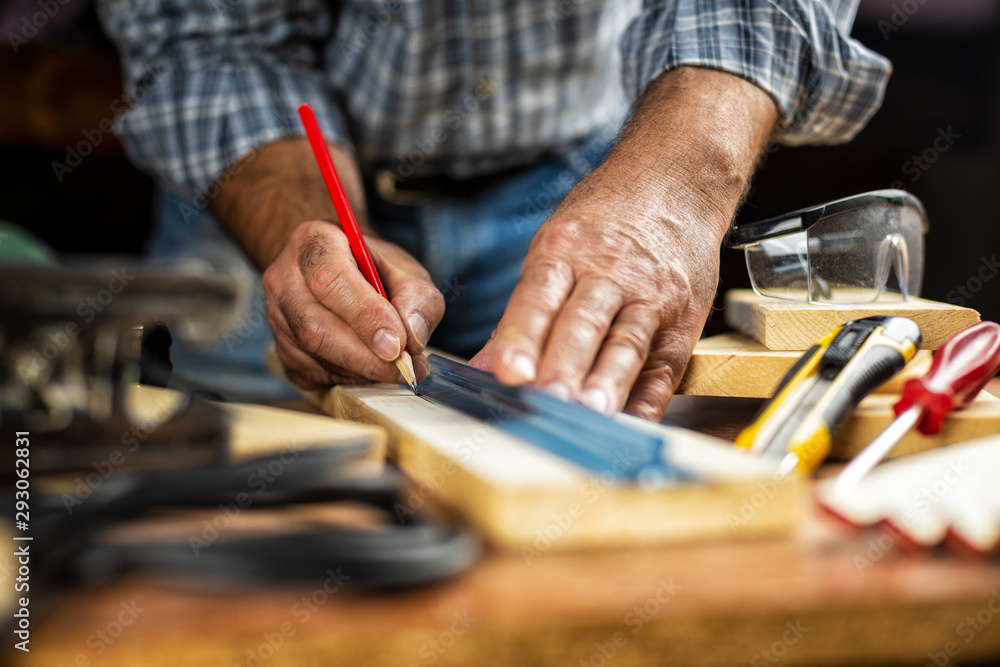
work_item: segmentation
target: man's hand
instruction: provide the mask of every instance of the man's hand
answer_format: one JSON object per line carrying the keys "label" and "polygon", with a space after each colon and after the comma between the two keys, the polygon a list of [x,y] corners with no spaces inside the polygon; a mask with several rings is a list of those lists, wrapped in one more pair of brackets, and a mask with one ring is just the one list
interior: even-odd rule
{"label": "man's hand", "polygon": [[763,91],[735,76],[712,70],[683,68],[664,74],[651,84],[633,120],[608,160],[577,186],[537,233],[526,258],[519,283],[491,342],[472,360],[473,365],[491,370],[506,384],[534,383],[565,399],[575,399],[604,413],[621,408],[648,419],[660,419],[708,316],[717,282],[719,246],[777,117],[774,104]]}
{"label": "man's hand", "polygon": [[[645,213],[640,206],[627,205],[608,192],[597,196],[577,197],[560,208],[538,231],[527,256],[522,275],[492,343],[493,371],[506,383],[534,382],[561,399],[575,398],[604,414],[624,407],[632,413],[658,419],[682,373],[711,307],[718,273],[718,243],[708,226],[694,227]],[[482,364],[482,352],[472,364]]]}
{"label": "man's hand", "polygon": [[294,232],[282,251],[262,275],[269,323],[274,333],[277,353],[291,380],[307,390],[339,384],[369,380],[397,383],[404,382],[393,363],[405,346],[411,352],[418,381],[426,375],[428,366],[422,352],[432,331],[444,314],[444,301],[424,268],[413,258],[397,246],[373,237],[366,240],[391,303],[383,298],[366,280],[357,267],[346,238],[339,226],[328,221],[314,221],[301,224]]}
{"label": "man's hand", "polygon": [[393,362],[405,346],[411,352],[418,381],[426,375],[427,363],[422,351],[444,312],[444,299],[422,266],[402,249],[375,236],[368,222],[360,175],[351,154],[335,145],[329,148],[390,300],[386,302],[359,271],[337,217],[306,138],[271,143],[238,164],[230,183],[221,189],[213,208],[251,259],[262,269],[269,324],[274,332],[277,353],[292,381],[306,389],[317,389],[339,383],[372,380],[402,382]]}

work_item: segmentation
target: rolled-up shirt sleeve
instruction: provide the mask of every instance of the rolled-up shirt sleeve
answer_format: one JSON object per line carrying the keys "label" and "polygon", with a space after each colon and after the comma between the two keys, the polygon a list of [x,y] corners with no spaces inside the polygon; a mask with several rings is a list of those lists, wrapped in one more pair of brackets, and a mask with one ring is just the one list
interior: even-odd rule
{"label": "rolled-up shirt sleeve", "polygon": [[701,66],[725,71],[749,80],[767,92],[776,103],[780,116],[774,139],[787,145],[840,143],[851,139],[880,107],[891,68],[890,62],[848,37],[858,0],[645,0],[641,14],[629,25],[622,40],[623,76],[627,92],[637,99],[653,79],[665,71],[682,66]]}
{"label": "rolled-up shirt sleeve", "polygon": [[129,107],[116,117],[115,128],[130,158],[139,166],[172,186],[199,192],[203,191],[229,167],[265,145],[279,139],[304,134],[295,111],[302,102],[312,105],[328,140],[350,147],[346,125],[322,72],[322,50],[331,30],[330,12],[323,0],[100,0],[98,7],[103,25],[120,50]]}

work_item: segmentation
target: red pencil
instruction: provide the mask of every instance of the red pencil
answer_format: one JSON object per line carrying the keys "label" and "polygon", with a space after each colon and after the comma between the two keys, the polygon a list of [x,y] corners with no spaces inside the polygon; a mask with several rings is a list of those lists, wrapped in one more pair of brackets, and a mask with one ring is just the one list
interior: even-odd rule
{"label": "red pencil", "polygon": [[[308,104],[303,104],[297,109],[304,126],[319,167],[355,259],[364,277],[384,298],[388,298],[349,202],[324,139],[314,112]],[[415,375],[410,355],[405,347],[394,363],[411,389],[416,393]]]}

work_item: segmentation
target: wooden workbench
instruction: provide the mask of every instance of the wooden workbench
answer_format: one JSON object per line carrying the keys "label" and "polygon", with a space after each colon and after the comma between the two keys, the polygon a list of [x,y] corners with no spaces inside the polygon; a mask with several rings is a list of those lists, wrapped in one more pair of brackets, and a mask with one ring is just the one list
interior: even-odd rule
{"label": "wooden workbench", "polygon": [[[734,665],[952,664],[1000,657],[1000,560],[967,561],[946,552],[910,554],[881,532],[857,533],[813,510],[793,535],[778,538],[585,553],[489,554],[462,578],[423,590],[374,595],[353,591],[348,580],[332,595],[322,591],[322,582],[290,589],[219,591],[144,576],[59,596],[37,620],[30,651],[16,665],[244,665],[257,667],[319,665]],[[744,420],[746,409],[732,412]]]}

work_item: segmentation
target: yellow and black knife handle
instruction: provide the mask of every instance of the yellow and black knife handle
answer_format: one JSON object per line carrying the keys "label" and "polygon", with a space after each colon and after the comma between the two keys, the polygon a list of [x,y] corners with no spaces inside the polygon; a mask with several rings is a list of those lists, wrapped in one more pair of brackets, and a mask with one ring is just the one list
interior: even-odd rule
{"label": "yellow and black knife handle", "polygon": [[[922,340],[918,325],[910,319],[893,316],[876,316],[849,322],[831,332],[804,354],[783,379],[775,396],[765,406],[760,418],[737,437],[737,445],[781,457],[794,454],[797,469],[806,473],[818,466],[829,453],[833,437],[846,421],[850,413],[862,399],[901,370],[913,357]],[[780,433],[775,442],[758,442],[761,432]],[[815,392],[803,392],[800,386],[805,383],[820,387],[818,399]],[[775,419],[786,421],[781,429],[767,422]],[[803,405],[788,404],[808,396],[809,400]]]}
{"label": "yellow and black knife handle", "polygon": [[784,375],[773,395],[764,405],[754,422],[740,432],[735,440],[736,446],[763,454],[769,443],[764,440],[770,432],[774,432],[778,423],[795,416],[796,410],[795,401],[803,386],[814,381],[818,374],[819,367],[825,351],[843,327],[838,327],[808,349]]}

